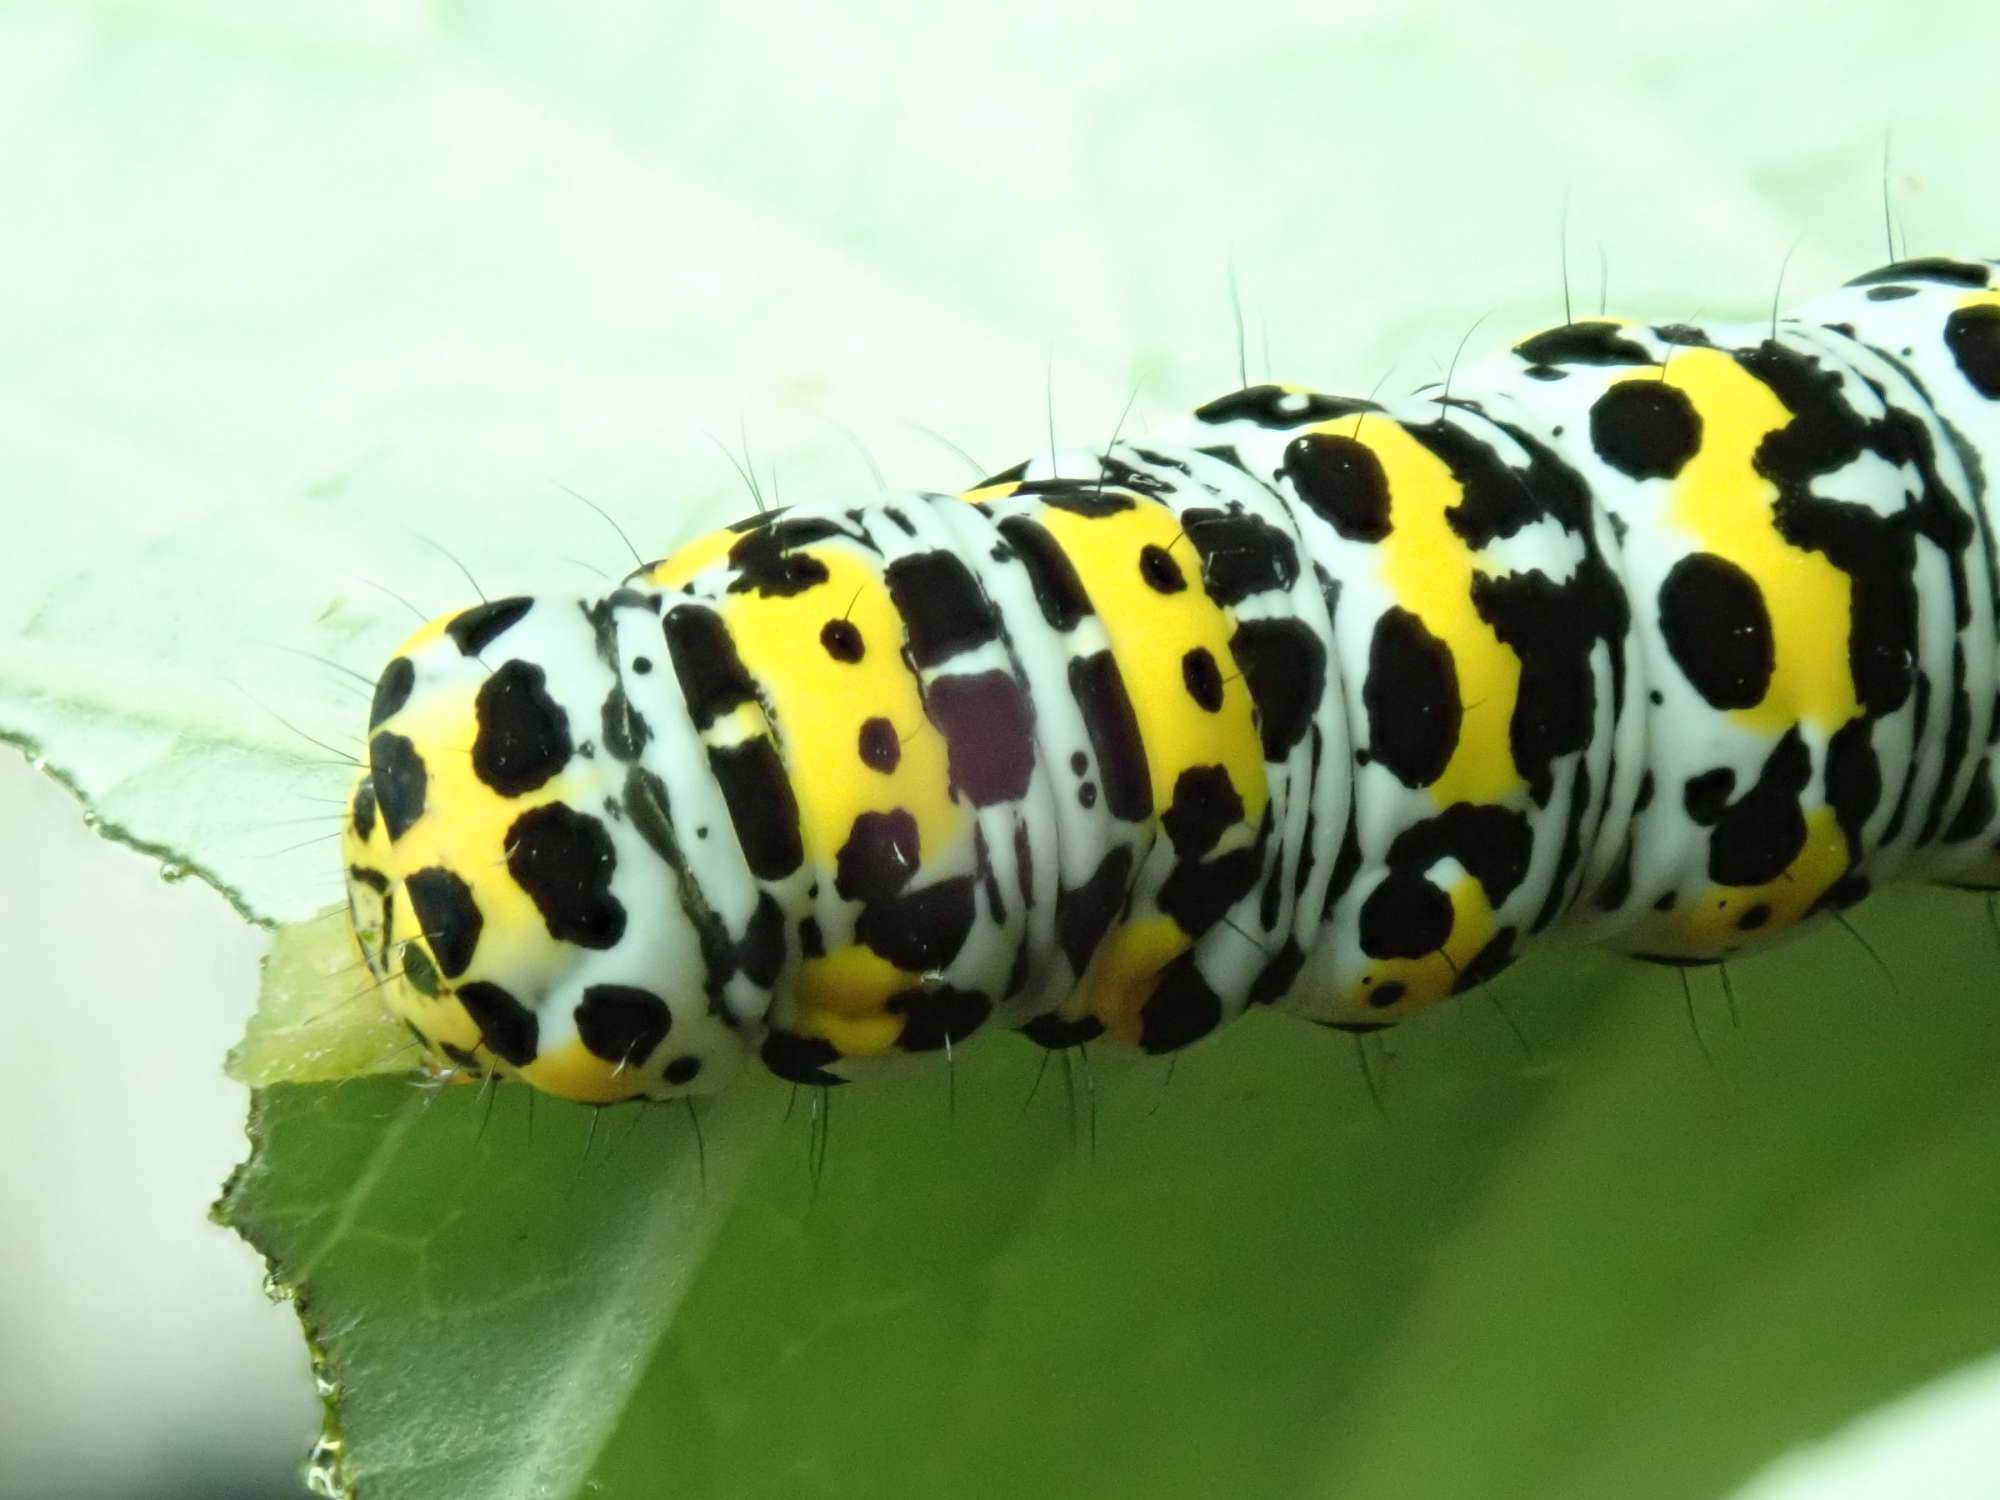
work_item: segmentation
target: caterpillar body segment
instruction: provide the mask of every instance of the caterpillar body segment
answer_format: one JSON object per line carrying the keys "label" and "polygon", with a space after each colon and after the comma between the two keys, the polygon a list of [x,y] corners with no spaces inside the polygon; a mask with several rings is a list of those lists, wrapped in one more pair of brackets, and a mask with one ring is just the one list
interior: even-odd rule
{"label": "caterpillar body segment", "polygon": [[549,1092],[595,1102],[718,1089],[746,1058],[800,1083],[832,1083],[1010,1026],[1053,1048],[1095,1042],[1171,1052],[1258,1005],[1353,1029],[1384,1025],[1490,978],[1537,941],[1592,940],[1670,962],[1715,962],[1901,879],[2000,885],[1993,479],[2000,456],[2000,266],[1937,260],[1889,266],[1764,325],[1573,323],[1529,338],[1404,401],[1357,401],[1268,385],[1236,391],[1144,438],[1035,458],[962,494],[915,492],[764,514],[695,542],[598,599],[517,598],[427,625],[382,672],[345,841],[350,905],[363,955],[439,1066],[520,1077]]}

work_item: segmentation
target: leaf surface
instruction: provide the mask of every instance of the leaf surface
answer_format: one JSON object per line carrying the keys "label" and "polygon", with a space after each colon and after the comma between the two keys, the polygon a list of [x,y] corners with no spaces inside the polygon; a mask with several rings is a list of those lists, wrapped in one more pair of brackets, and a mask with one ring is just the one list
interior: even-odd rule
{"label": "leaf surface", "polygon": [[203,876],[252,919],[285,925],[236,1072],[256,1085],[251,1156],[220,1206],[298,1297],[335,1405],[322,1479],[389,1497],[737,1495],[1698,1495],[2000,1338],[1999,1208],[1982,1188],[2000,1141],[1991,933],[1974,899],[1889,892],[1856,916],[1896,983],[1838,930],[1729,967],[1743,1022],[1708,978],[1693,981],[1699,1043],[1677,978],[1599,956],[1549,955],[1500,989],[1355,1051],[1346,1040],[1260,1016],[1166,1068],[1101,1060],[1067,1079],[1006,1038],[935,1070],[815,1101],[754,1084],[702,1110],[588,1111],[365,1074],[401,1059],[322,907],[339,891],[330,843],[373,672],[415,621],[486,592],[595,587],[625,551],[561,486],[589,494],[651,555],[746,507],[719,440],[783,496],[863,496],[875,481],[946,488],[1041,446],[1108,436],[1135,386],[1134,428],[1265,373],[1352,392],[1438,379],[1469,327],[1478,348],[1597,304],[1663,316],[1760,314],[1780,273],[1802,294],[1881,260],[1882,122],[1898,127],[1888,198],[1923,252],[1991,249],[1990,143],[2000,132],[1987,55],[1895,14],[1697,0],[1658,12],[1420,4],[934,8],[537,7],[492,0],[305,8],[182,0],[157,6],[16,7],[0,17],[4,198],[0,517],[0,732],[72,783],[108,833]]}

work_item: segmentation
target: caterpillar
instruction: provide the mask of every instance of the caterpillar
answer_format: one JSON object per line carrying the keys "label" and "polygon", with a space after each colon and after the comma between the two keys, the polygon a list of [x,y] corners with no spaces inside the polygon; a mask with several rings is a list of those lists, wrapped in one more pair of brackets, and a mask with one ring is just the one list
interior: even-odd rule
{"label": "caterpillar", "polygon": [[1049,1049],[1093,1043],[1172,1053],[1258,1006],[1351,1030],[1376,1029],[1490,980],[1535,943],[1598,942],[1665,963],[1712,963],[1845,908],[1888,880],[2000,886],[2000,644],[1992,469],[2000,465],[2000,262],[1926,259],[1890,264],[1765,324],[1568,321],[1394,400],[1352,400],[1271,384],[1242,387],[1144,437],[1038,456],[959,493],[906,492],[760,513],[638,569],[601,596],[500,598],[427,623],[381,671],[343,835],[349,914],[365,962],[436,1068],[598,1103],[720,1090],[748,1057],[796,1084],[831,1085],[1010,1026]]}

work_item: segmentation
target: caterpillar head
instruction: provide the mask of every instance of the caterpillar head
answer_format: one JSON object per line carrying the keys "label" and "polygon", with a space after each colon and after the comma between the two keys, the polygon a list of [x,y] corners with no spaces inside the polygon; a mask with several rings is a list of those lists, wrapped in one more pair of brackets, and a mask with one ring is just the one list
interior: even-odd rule
{"label": "caterpillar head", "polygon": [[[594,1103],[712,1089],[725,1082],[743,1046],[703,990],[702,933],[689,916],[693,872],[660,849],[660,813],[644,761],[652,723],[680,709],[644,652],[662,655],[658,598],[623,591],[600,603],[548,596],[501,599],[429,623],[401,647],[380,675],[371,707],[367,764],[355,788],[344,844],[350,912],[363,956],[399,1018],[458,1070],[510,1074],[562,1096]],[[627,698],[628,680],[652,690],[646,711]]]}

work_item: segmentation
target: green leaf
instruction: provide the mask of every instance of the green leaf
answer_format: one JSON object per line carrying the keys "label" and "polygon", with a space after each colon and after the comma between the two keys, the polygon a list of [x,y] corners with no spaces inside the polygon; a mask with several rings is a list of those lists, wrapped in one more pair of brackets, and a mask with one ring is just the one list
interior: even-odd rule
{"label": "green leaf", "polygon": [[[1867,936],[1904,986],[1889,992],[1855,938],[1836,928],[1729,969],[1741,1026],[1713,974],[1692,976],[1693,1022],[1678,974],[1591,954],[1553,955],[1500,988],[1366,1044],[1379,1110],[1351,1039],[1258,1015],[1168,1066],[1097,1058],[1072,1077],[1011,1036],[964,1050],[952,1066],[811,1097],[762,1080],[700,1107],[706,1179],[692,1119],[673,1105],[592,1111],[526,1095],[381,1080],[265,1089],[252,1124],[259,1148],[222,1207],[299,1295],[333,1383],[343,1476],[364,1496],[738,1494],[1016,1493],[1661,1496],[1716,1493],[1783,1448],[2000,1341],[2000,1201],[1974,1190],[2000,1148],[2000,1019],[1989,999],[1994,939],[1974,898],[1898,891],[1864,909]],[[816,1123],[826,1127],[824,1175],[810,1173]]]}
{"label": "green leaf", "polygon": [[335,907],[308,921],[278,929],[264,964],[258,1008],[225,1063],[230,1077],[255,1089],[281,1083],[339,1082],[379,1072],[408,1074],[414,1067],[412,1039],[383,1004],[381,986],[365,968],[348,927],[345,907]]}
{"label": "green leaf", "polygon": [[[422,611],[464,601],[444,544],[490,589],[589,587],[623,552],[551,479],[591,494],[653,553],[743,506],[710,433],[747,446],[788,495],[870,491],[842,428],[858,431],[895,483],[946,486],[961,476],[930,427],[997,468],[1041,444],[1046,400],[1066,441],[1108,433],[1136,382],[1135,427],[1264,371],[1357,392],[1433,379],[1475,318],[1494,342],[1556,317],[1565,260],[1580,308],[1594,307],[1601,240],[1615,306],[1664,315],[1753,313],[1801,229],[1790,286],[1824,286],[1879,258],[1881,122],[1899,122],[1891,200],[1926,250],[1980,250],[1996,117],[1987,54],[1884,12],[1694,0],[1650,19],[1594,6],[1082,7],[564,8],[482,0],[306,8],[177,0],[157,6],[19,7],[0,19],[7,116],[0,413],[11,546],[0,550],[0,733],[72,781],[110,834],[204,877],[254,920],[296,922],[337,895],[337,861],[304,824],[342,797],[366,678]],[[1839,930],[1730,967],[1742,1028],[1711,978],[1694,979],[1699,1046],[1676,977],[1597,956],[1550,955],[1501,988],[1368,1046],[1369,1082],[1346,1040],[1258,1016],[1166,1069],[1104,1060],[1032,1092],[1039,1056],[1009,1039],[831,1100],[817,1187],[813,1102],[753,1083],[703,1110],[588,1113],[529,1097],[352,1075],[401,1060],[333,921],[283,930],[237,1071],[257,1083],[250,1158],[221,1207],[298,1296],[335,1403],[325,1480],[384,1496],[704,1494],[1706,1494],[1796,1440],[2000,1340],[1991,1164],[2000,1127],[1990,938],[1975,902],[1933,891],[1880,897],[1857,916],[1901,991]],[[1233,265],[1247,316],[1240,352],[1226,290]]]}

